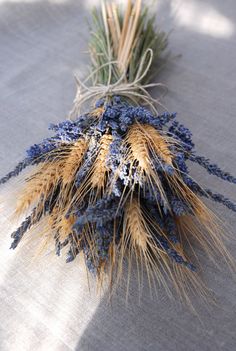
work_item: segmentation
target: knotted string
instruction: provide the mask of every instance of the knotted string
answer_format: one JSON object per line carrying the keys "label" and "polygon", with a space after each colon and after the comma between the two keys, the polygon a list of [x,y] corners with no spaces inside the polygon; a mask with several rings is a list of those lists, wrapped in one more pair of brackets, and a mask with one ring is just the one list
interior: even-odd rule
{"label": "knotted string", "polygon": [[[87,77],[85,81],[81,81],[79,77],[75,76],[77,87],[77,92],[73,103],[73,107],[69,115],[69,119],[75,119],[80,113],[82,105],[92,99],[97,100],[110,96],[114,96],[114,95],[126,97],[136,104],[138,103],[147,105],[156,113],[158,113],[156,106],[163,106],[158,98],[153,98],[149,93],[147,89],[155,87],[162,87],[167,88],[164,84],[160,83],[141,84],[142,81],[147,74],[153,62],[153,50],[148,48],[141,59],[138,71],[133,81],[131,82],[126,82],[126,70],[115,83],[111,83],[111,73],[109,75],[107,84],[99,84],[92,86],[86,85],[86,82],[93,78],[99,71],[105,67],[109,66],[109,72],[111,72],[112,65],[118,65],[118,61],[110,61],[102,65],[95,70]],[[144,67],[148,54],[149,58],[146,67]]]}

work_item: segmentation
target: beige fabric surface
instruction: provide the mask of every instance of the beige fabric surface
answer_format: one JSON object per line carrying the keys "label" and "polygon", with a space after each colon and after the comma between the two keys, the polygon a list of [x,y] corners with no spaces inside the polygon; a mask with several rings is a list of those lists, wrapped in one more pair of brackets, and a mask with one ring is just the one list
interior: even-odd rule
{"label": "beige fabric surface", "polygon": [[[144,287],[141,302],[137,301],[139,294],[135,284],[131,283],[128,306],[125,302],[125,288],[121,287],[110,306],[106,291],[96,296],[93,284],[89,293],[85,268],[77,261],[66,265],[64,260],[49,254],[32,261],[32,251],[34,244],[30,242],[14,251],[8,250],[11,240],[10,236],[9,209],[1,212],[0,260],[0,351],[65,351],[69,350],[88,351],[134,351],[152,350],[165,351],[209,351],[216,350],[233,351],[236,347],[236,284],[231,274],[219,259],[221,271],[217,271],[213,264],[201,255],[203,267],[202,277],[215,294],[217,305],[207,307],[198,302],[197,307],[199,316],[193,315],[188,308],[168,299],[164,291],[160,288],[158,298],[150,298],[148,283]],[[24,157],[24,150],[30,145],[51,134],[47,131],[48,123],[63,120],[70,109],[75,92],[74,73],[78,72],[81,77],[85,75],[88,59],[86,55],[88,36],[86,21],[92,5],[99,1],[61,0],[0,0],[0,176],[2,176]],[[174,55],[182,53],[182,57],[170,62],[158,78],[170,87],[165,103],[169,110],[178,112],[178,118],[192,130],[197,150],[236,175],[236,102],[235,98],[236,80],[236,2],[232,0],[160,0],[151,7],[161,26],[167,30],[175,29],[170,37],[170,47]],[[207,174],[196,166],[191,173],[200,183],[219,191],[236,200],[235,186],[224,183]],[[235,237],[236,218],[234,214],[219,206],[213,205],[230,226]],[[236,246],[233,240],[227,244],[235,257]],[[10,194],[3,192],[3,198]]]}

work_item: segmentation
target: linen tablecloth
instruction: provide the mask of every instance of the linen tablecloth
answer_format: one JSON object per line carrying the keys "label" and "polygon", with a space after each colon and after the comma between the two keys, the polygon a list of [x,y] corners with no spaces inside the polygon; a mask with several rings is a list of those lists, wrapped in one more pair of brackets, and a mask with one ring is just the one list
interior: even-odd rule
{"label": "linen tablecloth", "polygon": [[[201,254],[203,268],[202,277],[214,294],[217,304],[206,306],[199,302],[197,307],[198,317],[186,307],[168,299],[160,287],[158,299],[150,297],[148,284],[144,285],[141,301],[135,284],[131,284],[128,305],[125,300],[125,288],[121,288],[109,304],[106,291],[96,295],[92,281],[90,292],[87,286],[87,277],[85,269],[77,260],[67,265],[62,258],[47,254],[32,261],[32,242],[13,251],[7,249],[10,245],[8,212],[3,210],[0,241],[0,351],[67,351],[71,350],[154,351],[206,351],[217,350],[232,351],[236,349],[236,284],[227,268],[219,259],[220,272]],[[50,135],[47,129],[49,123],[64,120],[71,107],[75,92],[74,73],[85,76],[88,62],[87,46],[89,33],[86,23],[90,9],[99,1],[57,0],[0,0],[0,175],[2,176],[24,157],[24,149]],[[151,12],[157,16],[157,23],[167,31],[174,30],[170,36],[170,48],[173,56],[183,55],[172,60],[156,79],[168,85],[169,91],[164,101],[169,111],[177,111],[179,120],[192,130],[197,150],[236,175],[236,98],[236,2],[232,0],[160,0],[151,4]],[[219,191],[236,200],[235,187],[208,175],[198,167],[193,167],[192,174],[200,183]],[[222,207],[214,205],[219,214],[231,227],[235,238],[236,216]],[[235,257],[236,245],[232,239],[227,245]],[[155,96],[160,92],[153,90]]]}

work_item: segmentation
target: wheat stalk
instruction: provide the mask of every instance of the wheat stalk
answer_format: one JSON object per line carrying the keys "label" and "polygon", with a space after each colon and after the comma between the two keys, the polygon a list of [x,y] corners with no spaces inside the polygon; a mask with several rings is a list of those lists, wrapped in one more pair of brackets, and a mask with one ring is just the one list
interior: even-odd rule
{"label": "wheat stalk", "polygon": [[146,138],[144,137],[139,125],[135,124],[130,128],[130,129],[126,138],[126,144],[127,144],[130,151],[129,156],[130,157],[134,160],[138,161],[138,167],[145,171],[146,173],[150,173],[151,168],[150,170],[151,163],[149,155],[148,144],[147,146]]}
{"label": "wheat stalk", "polygon": [[[117,263],[116,261],[117,269],[115,270],[116,276],[116,285],[120,281],[123,271],[123,265],[124,257],[128,257],[128,269],[129,273],[127,279],[127,293],[129,284],[132,259],[135,257],[138,270],[138,275],[139,287],[140,285],[140,265],[142,272],[145,265],[148,275],[150,270],[149,264],[148,253],[148,245],[149,235],[146,229],[144,224],[144,220],[140,206],[139,201],[135,198],[131,197],[127,203],[125,207],[123,225],[123,231],[118,250],[117,254]],[[113,267],[112,271],[114,271],[114,262]]]}
{"label": "wheat stalk", "polygon": [[118,33],[116,27],[116,22],[114,16],[114,12],[112,8],[112,4],[106,3],[107,13],[107,19],[109,27],[109,28],[111,35],[113,44],[113,48],[115,56],[117,55],[118,49],[118,41],[119,43]]}
{"label": "wheat stalk", "polygon": [[[139,287],[140,285],[140,278],[143,273],[143,268],[145,268],[149,282],[150,292],[152,291],[152,288],[156,289],[156,282],[163,285],[170,297],[171,293],[167,283],[165,274],[171,275],[171,268],[172,263],[165,252],[160,248],[154,240],[153,235],[155,235],[150,228],[149,223],[143,212],[138,199],[132,197],[125,207],[125,213],[123,233],[120,248],[120,256],[118,264],[118,269],[117,280],[120,280],[122,272],[122,261],[125,255],[129,257],[129,265],[131,265],[132,257],[135,257],[138,271]],[[161,229],[155,228],[161,235],[164,234]],[[174,281],[174,276],[169,277]]]}
{"label": "wheat stalk", "polygon": [[16,209],[16,215],[18,215],[25,211],[34,203],[39,200],[43,198],[45,200],[49,195],[53,188],[54,188],[58,185],[61,175],[62,166],[61,162],[54,162],[52,163],[46,163],[41,166],[39,170],[32,175],[28,180],[26,178],[26,184],[21,193],[17,202]]}
{"label": "wheat stalk", "polygon": [[109,168],[107,165],[107,160],[109,153],[110,144],[111,144],[113,137],[109,134],[105,134],[101,137],[100,142],[100,144],[98,153],[94,164],[90,181],[92,187],[97,189],[100,190],[104,188],[106,178],[108,171],[109,173]]}
{"label": "wheat stalk", "polygon": [[59,233],[59,237],[62,241],[66,239],[69,235],[70,234],[72,234],[73,230],[73,225],[75,224],[76,218],[74,215],[67,217],[64,215],[60,215],[60,213],[58,214],[56,214],[55,219],[54,226],[55,230]]}
{"label": "wheat stalk", "polygon": [[138,123],[133,125],[130,129],[126,140],[130,146],[133,155],[135,159],[139,161],[139,165],[147,172],[151,162],[149,154],[151,153],[153,154],[162,160],[168,165],[172,165],[173,157],[172,152],[171,154],[170,147],[171,143],[173,144],[173,140],[163,136],[153,127],[146,124],[143,125]]}
{"label": "wheat stalk", "polygon": [[[126,28],[126,23],[124,23],[124,29],[125,27],[124,36],[124,40],[122,36],[122,44],[121,44],[119,53],[118,57],[119,67],[122,73],[126,70],[128,65],[129,65],[129,58],[131,58],[131,53],[133,46],[135,42],[135,35],[137,31],[138,22],[140,17],[141,9],[141,0],[137,0],[135,4],[132,8],[132,11],[128,2],[127,6],[126,15],[127,13],[129,15],[128,19],[128,25]],[[129,16],[130,11],[132,12]]]}
{"label": "wheat stalk", "polygon": [[121,32],[120,24],[119,20],[118,11],[117,5],[113,2],[111,5],[112,11],[112,15],[114,19],[115,27],[117,35],[118,41],[120,40]]}
{"label": "wheat stalk", "polygon": [[[131,165],[135,165],[136,169],[154,192],[154,184],[156,185],[166,206],[169,207],[168,199],[166,195],[161,181],[158,174],[154,169],[152,160],[150,156],[153,151],[154,145],[152,148],[151,142],[148,138],[147,133],[142,130],[142,126],[136,123],[130,129],[124,141],[124,143],[127,149],[126,161],[131,163]],[[161,145],[156,147],[159,151],[159,153],[162,148],[162,157],[167,158],[167,152],[165,143],[160,143],[162,142],[161,138],[157,133],[156,137]],[[138,163],[136,166],[136,161]],[[168,156],[169,158],[169,151]]]}
{"label": "wheat stalk", "polygon": [[135,198],[133,198],[127,205],[125,211],[125,219],[127,235],[129,235],[131,242],[134,247],[138,248],[143,252],[147,251],[148,233],[147,235],[146,229],[144,225],[142,212],[141,210],[139,201]]}
{"label": "wheat stalk", "polygon": [[128,0],[127,3],[127,5],[124,17],[122,29],[121,34],[120,40],[119,42],[118,57],[120,57],[122,49],[123,49],[124,44],[127,33],[128,25],[132,9],[132,4],[131,0]]}
{"label": "wheat stalk", "polygon": [[68,156],[66,157],[62,172],[62,181],[64,186],[69,183],[71,183],[74,179],[76,172],[80,166],[83,160],[86,151],[88,146],[88,142],[84,139],[80,139],[74,143]]}
{"label": "wheat stalk", "polygon": [[173,156],[171,152],[169,147],[170,145],[169,139],[161,135],[155,128],[150,125],[147,124],[143,125],[139,124],[141,132],[142,131],[146,138],[152,149],[156,154],[159,157],[166,163],[170,165],[172,165]]}

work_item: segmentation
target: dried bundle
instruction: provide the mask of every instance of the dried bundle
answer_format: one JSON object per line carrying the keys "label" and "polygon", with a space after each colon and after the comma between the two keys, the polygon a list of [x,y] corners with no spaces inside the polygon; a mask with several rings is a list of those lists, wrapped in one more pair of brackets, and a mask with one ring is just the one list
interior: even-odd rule
{"label": "dried bundle", "polygon": [[[105,274],[110,273],[110,283],[120,280],[123,263],[128,257],[130,263],[135,260],[140,272],[146,270],[151,286],[157,282],[164,285],[169,292],[168,279],[172,281],[175,288],[182,298],[189,302],[189,288],[205,295],[204,288],[198,278],[195,265],[188,257],[186,246],[196,255],[193,245],[196,241],[211,258],[216,254],[222,255],[228,264],[233,265],[233,261],[227,251],[222,239],[222,234],[218,219],[207,207],[201,198],[209,198],[236,212],[236,205],[222,195],[203,188],[190,177],[187,165],[189,161],[197,163],[205,168],[209,173],[232,183],[236,183],[236,178],[225,172],[205,158],[196,155],[190,131],[176,120],[176,114],[165,113],[157,114],[139,105],[140,100],[149,102],[152,107],[154,102],[146,91],[147,85],[143,85],[150,72],[150,61],[145,53],[149,50],[159,59],[166,48],[167,38],[165,34],[155,31],[153,20],[148,18],[147,10],[141,10],[141,1],[137,1],[133,6],[129,0],[124,15],[120,14],[115,5],[103,4],[101,11],[94,12],[95,31],[93,33],[90,47],[94,72],[92,76],[94,86],[75,101],[73,113],[77,113],[81,104],[88,98],[100,96],[95,105],[89,113],[77,115],[74,121],[68,120],[50,127],[55,132],[54,136],[37,145],[33,145],[27,152],[27,157],[11,172],[0,181],[4,183],[30,165],[35,166],[34,171],[27,178],[17,201],[16,213],[22,215],[31,209],[31,213],[12,235],[13,241],[11,248],[16,247],[26,232],[37,223],[46,218],[45,228],[42,232],[42,241],[55,242],[56,252],[59,256],[63,248],[67,248],[67,262],[73,261],[80,252],[84,255],[88,269],[95,274],[101,283]],[[109,91],[100,90],[102,85],[109,85]],[[132,84],[138,75],[138,83]]]}

